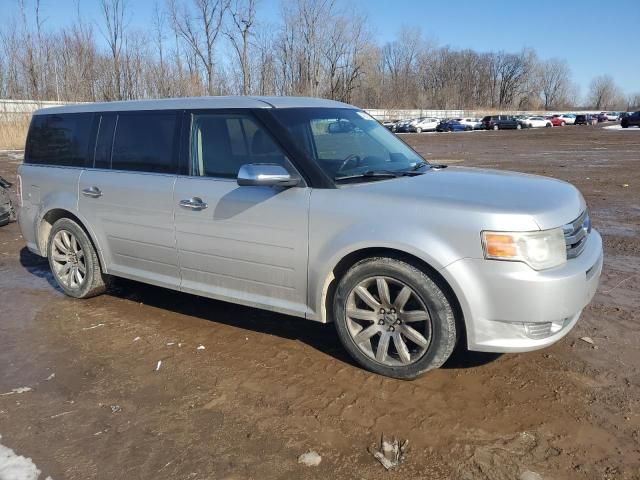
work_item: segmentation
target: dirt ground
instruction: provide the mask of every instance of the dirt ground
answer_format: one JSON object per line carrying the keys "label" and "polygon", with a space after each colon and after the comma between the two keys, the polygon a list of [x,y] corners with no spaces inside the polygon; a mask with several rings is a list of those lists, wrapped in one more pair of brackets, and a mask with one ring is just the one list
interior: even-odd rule
{"label": "dirt ground", "polygon": [[[598,294],[568,337],[548,349],[525,354],[494,355],[473,353],[460,348],[443,368],[410,382],[376,376],[355,366],[341,349],[332,327],[122,280],[108,295],[84,301],[67,298],[54,286],[47,262],[27,252],[16,223],[0,230],[0,443],[33,460],[44,476],[60,479],[227,479],[396,478],[513,480],[530,470],[547,479],[640,479],[640,131],[613,131],[595,127],[569,127],[538,130],[406,135],[402,137],[432,161],[537,173],[573,182],[583,193],[605,243],[605,267]],[[382,434],[410,440],[407,458],[399,470],[387,473],[367,450]],[[0,154],[0,175],[14,181],[20,155]],[[297,456],[311,449],[323,456],[318,468],[298,465]],[[33,390],[11,393],[22,386]],[[593,345],[579,339],[588,335]]]}

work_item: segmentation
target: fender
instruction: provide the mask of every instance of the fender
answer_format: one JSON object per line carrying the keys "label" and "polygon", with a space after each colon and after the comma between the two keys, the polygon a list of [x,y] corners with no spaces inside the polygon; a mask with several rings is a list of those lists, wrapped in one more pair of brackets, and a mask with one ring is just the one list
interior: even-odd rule
{"label": "fender", "polygon": [[57,209],[66,211],[70,213],[80,221],[81,225],[87,232],[89,237],[96,249],[97,254],[104,273],[108,273],[108,268],[105,262],[102,249],[88,219],[79,212],[77,194],[73,195],[67,192],[59,191],[48,195],[42,198],[39,210],[36,216],[36,243],[42,254],[46,255],[46,250],[42,252],[42,246],[44,246],[47,239],[40,239],[40,226],[46,215],[50,212]]}
{"label": "fender", "polygon": [[[326,242],[319,251],[315,252],[310,247],[310,253],[308,279],[308,298],[310,309],[307,318],[325,323],[328,321],[325,309],[325,302],[329,286],[334,277],[334,271],[336,267],[345,257],[356,252],[367,249],[385,249],[394,250],[417,258],[424,262],[438,272],[451,263],[463,257],[453,249],[451,243],[442,238],[427,232],[417,225],[408,225],[403,229],[389,229],[382,226],[372,228],[370,223],[366,225],[358,223],[350,226]],[[313,268],[320,265],[322,270]],[[363,238],[355,243],[355,238]],[[361,235],[366,230],[366,236]]]}

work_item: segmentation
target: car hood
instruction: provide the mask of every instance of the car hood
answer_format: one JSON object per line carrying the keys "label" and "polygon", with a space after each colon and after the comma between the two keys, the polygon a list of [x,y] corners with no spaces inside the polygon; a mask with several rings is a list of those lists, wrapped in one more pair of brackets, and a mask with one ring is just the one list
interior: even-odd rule
{"label": "car hood", "polygon": [[449,209],[453,208],[465,210],[471,213],[496,214],[511,219],[518,216],[529,216],[541,230],[559,227],[576,219],[586,207],[585,201],[579,191],[572,185],[566,182],[546,177],[513,172],[461,167],[449,167],[445,169],[431,169],[420,175],[395,179],[350,185],[359,189],[360,193],[366,193],[379,197],[387,197],[387,201],[413,202],[422,201],[434,208]]}

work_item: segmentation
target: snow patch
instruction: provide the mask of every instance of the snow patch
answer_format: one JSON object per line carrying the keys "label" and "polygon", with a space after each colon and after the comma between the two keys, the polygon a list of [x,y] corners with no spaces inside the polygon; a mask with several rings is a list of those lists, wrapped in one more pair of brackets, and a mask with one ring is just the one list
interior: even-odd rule
{"label": "snow patch", "polygon": [[[32,391],[32,387],[18,387],[20,388],[15,388],[13,389],[9,392],[0,394],[0,396],[4,396],[16,394],[20,394]],[[4,480],[2,479],[0,478],[0,480]]]}
{"label": "snow patch", "polygon": [[[11,449],[0,444],[0,480],[38,480],[41,472],[36,466],[31,459],[18,455]],[[48,477],[44,480],[51,480],[51,477]],[[0,434],[0,440],[3,438]]]}
{"label": "snow patch", "polygon": [[606,126],[602,128],[608,130],[621,131],[640,131],[640,127],[632,127],[624,128],[620,125],[613,125],[609,126]]}

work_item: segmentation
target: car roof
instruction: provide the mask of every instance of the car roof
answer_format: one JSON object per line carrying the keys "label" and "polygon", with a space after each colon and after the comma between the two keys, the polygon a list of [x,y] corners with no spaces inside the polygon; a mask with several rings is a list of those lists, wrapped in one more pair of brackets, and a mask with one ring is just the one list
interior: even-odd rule
{"label": "car roof", "polygon": [[344,103],[331,100],[309,97],[261,96],[204,96],[202,97],[191,97],[122,101],[86,103],[47,108],[36,110],[32,115],[71,113],[87,113],[111,111],[169,110],[186,109],[201,109],[262,108],[266,109],[291,108],[348,108],[353,109],[357,107]]}

